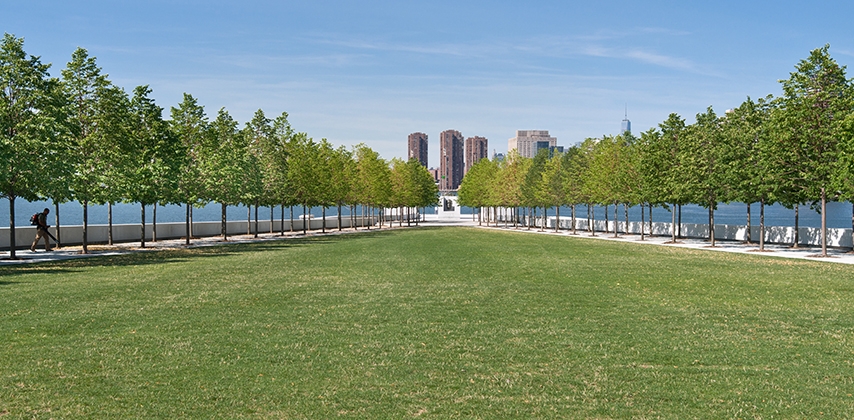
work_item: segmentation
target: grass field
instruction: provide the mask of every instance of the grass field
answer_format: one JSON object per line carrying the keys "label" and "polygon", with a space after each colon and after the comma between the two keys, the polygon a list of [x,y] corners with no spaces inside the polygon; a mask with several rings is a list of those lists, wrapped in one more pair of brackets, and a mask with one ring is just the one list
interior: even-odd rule
{"label": "grass field", "polygon": [[423,228],[128,255],[0,268],[0,418],[511,418],[854,418],[854,268],[848,266],[575,238],[462,228]]}

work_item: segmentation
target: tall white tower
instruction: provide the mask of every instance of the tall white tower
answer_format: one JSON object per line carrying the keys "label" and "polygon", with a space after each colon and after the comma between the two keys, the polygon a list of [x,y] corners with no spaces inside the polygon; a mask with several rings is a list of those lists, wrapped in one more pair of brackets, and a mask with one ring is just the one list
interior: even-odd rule
{"label": "tall white tower", "polygon": [[625,115],[623,121],[622,119],[621,128],[621,134],[623,134],[627,133],[631,134],[631,122],[628,120],[627,115],[627,104],[626,106]]}

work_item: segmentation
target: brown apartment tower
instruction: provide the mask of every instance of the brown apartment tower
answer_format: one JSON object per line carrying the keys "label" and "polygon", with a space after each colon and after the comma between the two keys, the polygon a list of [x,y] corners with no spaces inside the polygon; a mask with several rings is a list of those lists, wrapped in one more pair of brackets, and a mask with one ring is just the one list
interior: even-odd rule
{"label": "brown apartment tower", "polygon": [[485,137],[476,136],[467,138],[465,142],[465,169],[464,173],[467,173],[475,163],[484,158],[487,158],[488,154],[488,141]]}
{"label": "brown apartment tower", "polygon": [[464,174],[464,156],[463,137],[459,131],[453,130],[445,130],[440,135],[440,158],[439,191],[450,191],[458,189]]}
{"label": "brown apartment tower", "polygon": [[408,140],[408,159],[416,158],[424,167],[428,167],[428,135],[420,132],[416,132],[409,135]]}

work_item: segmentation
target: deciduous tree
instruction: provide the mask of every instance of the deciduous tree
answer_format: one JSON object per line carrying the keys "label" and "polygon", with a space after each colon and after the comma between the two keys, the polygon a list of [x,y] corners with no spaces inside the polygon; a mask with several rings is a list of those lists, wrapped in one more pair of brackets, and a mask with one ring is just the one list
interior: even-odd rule
{"label": "deciduous tree", "polygon": [[32,202],[51,193],[51,178],[55,176],[61,177],[70,172],[67,116],[63,112],[64,99],[57,79],[51,78],[48,72],[50,65],[41,63],[40,57],[29,55],[23,49],[24,40],[6,33],[0,45],[0,160],[4,168],[0,172],[0,196],[9,199],[10,219],[10,258],[16,259],[15,210],[15,200],[19,197]]}
{"label": "deciduous tree", "polygon": [[800,188],[804,190],[820,204],[821,218],[821,256],[827,256],[827,241],[826,204],[829,199],[833,199],[833,184],[834,172],[838,170],[838,159],[840,151],[840,130],[843,122],[851,112],[852,102],[852,85],[845,73],[845,67],[838,64],[829,54],[829,44],[813,50],[808,58],[800,61],[788,79],[782,81],[783,95],[781,99],[781,132],[780,145],[789,150],[791,159],[787,163],[799,171],[802,182]]}

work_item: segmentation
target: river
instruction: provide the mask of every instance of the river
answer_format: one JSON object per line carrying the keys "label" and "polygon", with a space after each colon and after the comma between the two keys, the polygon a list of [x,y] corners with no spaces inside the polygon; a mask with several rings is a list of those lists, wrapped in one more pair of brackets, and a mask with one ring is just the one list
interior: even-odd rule
{"label": "river", "polygon": [[[55,224],[54,212],[55,208],[52,202],[39,201],[31,202],[19,199],[16,202],[16,226],[29,225],[29,219],[32,214],[41,211],[46,207],[52,211],[48,221],[51,225]],[[715,214],[715,224],[726,224],[745,225],[747,205],[741,203],[720,204]],[[852,204],[847,202],[829,202],[828,207],[828,228],[852,228]],[[794,210],[778,205],[766,206],[765,221],[767,226],[794,226]],[[140,222],[140,205],[135,203],[128,204],[120,203],[113,206],[113,224],[136,224]],[[60,220],[62,225],[82,225],[82,206],[76,202],[60,203]],[[185,218],[185,207],[176,205],[157,206],[157,223],[183,222]],[[704,208],[694,205],[685,205],[682,209],[682,223],[708,224],[708,211]],[[193,210],[194,221],[221,221],[221,205],[215,203]],[[800,206],[800,227],[820,227],[820,213],[805,206]],[[89,207],[89,224],[107,224],[107,206],[94,205]],[[247,220],[247,208],[243,206],[228,206],[227,211],[227,220]],[[9,226],[9,200],[0,200],[0,226]],[[653,211],[653,220],[657,222],[669,222],[671,218],[670,210],[656,207]],[[759,205],[754,203],[751,207],[751,225],[759,225]],[[629,220],[634,221],[641,220],[639,207],[630,207]],[[270,208],[260,208],[259,219],[270,220]],[[596,206],[594,210],[595,218],[601,220],[605,218],[603,207]],[[576,218],[586,218],[586,207],[579,205],[576,209]],[[146,206],[146,223],[152,223],[153,206]],[[273,209],[273,219],[280,220],[283,211],[277,207]],[[561,217],[570,217],[570,209],[564,207],[560,209]],[[320,217],[322,209],[318,207],[310,210],[313,217]],[[336,216],[336,208],[327,208],[327,217]],[[298,218],[302,213],[302,207],[294,207],[294,217]],[[284,208],[284,219],[290,219],[290,208]],[[471,214],[473,209],[462,207],[462,214]],[[609,206],[608,219],[613,219],[613,206]],[[624,217],[622,205],[617,213],[621,221]],[[341,214],[348,215],[350,210],[344,207]],[[554,209],[549,209],[549,215],[554,215]],[[432,209],[428,209],[426,213],[433,213]],[[648,212],[643,217],[648,220]],[[362,213],[359,207],[357,214]]]}

